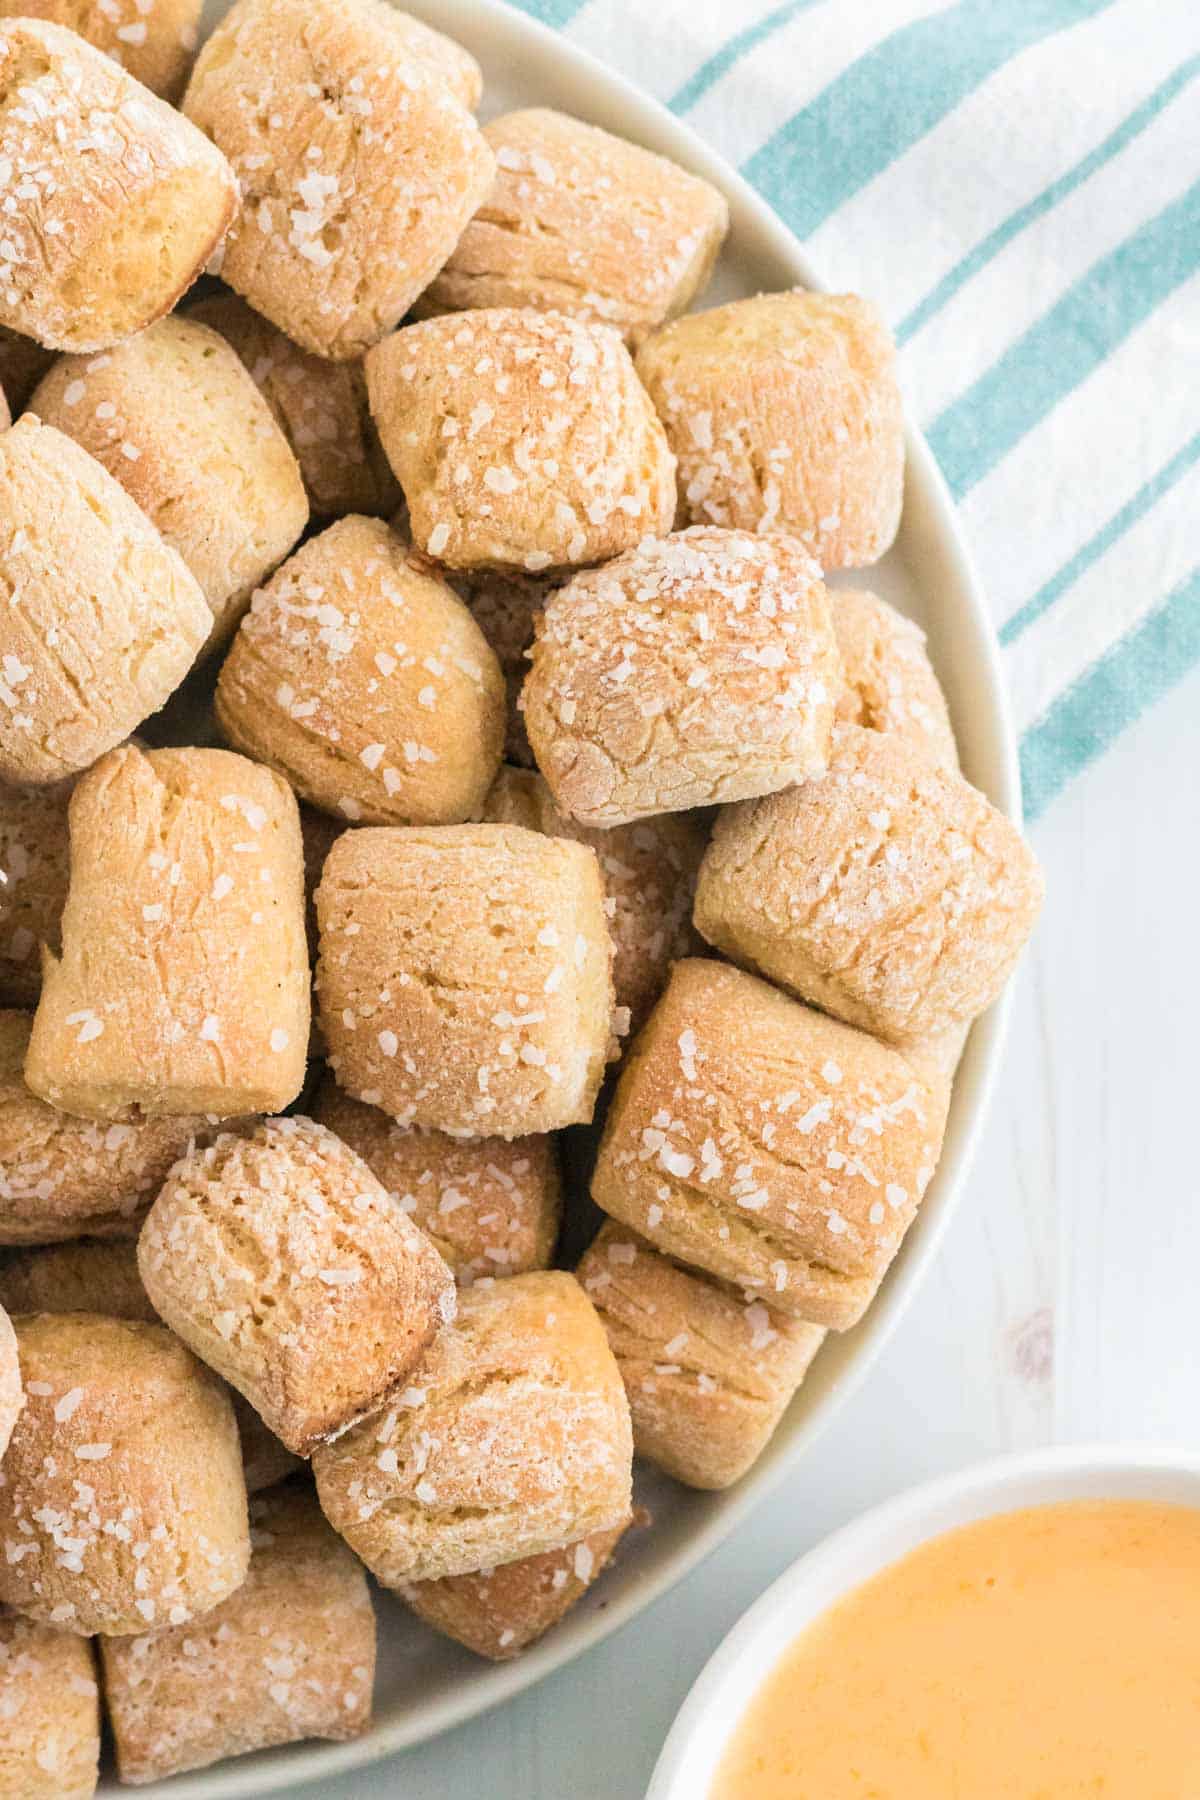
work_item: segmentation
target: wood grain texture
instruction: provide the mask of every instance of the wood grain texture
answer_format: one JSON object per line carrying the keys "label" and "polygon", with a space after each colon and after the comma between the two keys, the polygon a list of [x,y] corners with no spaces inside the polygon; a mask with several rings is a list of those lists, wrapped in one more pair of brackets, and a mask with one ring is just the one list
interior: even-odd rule
{"label": "wood grain texture", "polygon": [[488,1800],[640,1800],[677,1705],[718,1641],[769,1582],[827,1531],[918,1480],[1006,1450],[1101,1438],[1197,1445],[1194,1269],[1200,1264],[1200,1185],[1194,1152],[1195,1020],[1200,1014],[1195,898],[1200,866],[1193,774],[1200,741],[1200,672],[1195,673],[1048,811],[1033,834],[1049,880],[1047,910],[1022,968],[1005,1069],[969,1187],[929,1282],[877,1368],[804,1463],[715,1556],[638,1621],[513,1703],[415,1751],[321,1788],[322,1800],[475,1800],[485,1769]]}

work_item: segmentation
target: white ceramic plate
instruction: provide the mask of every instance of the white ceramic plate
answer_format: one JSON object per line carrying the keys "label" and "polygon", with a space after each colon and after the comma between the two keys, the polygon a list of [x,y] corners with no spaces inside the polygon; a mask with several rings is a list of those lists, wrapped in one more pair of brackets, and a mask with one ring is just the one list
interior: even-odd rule
{"label": "white ceramic plate", "polygon": [[[426,1739],[517,1693],[630,1620],[712,1551],[785,1471],[795,1469],[811,1441],[862,1379],[927,1271],[965,1178],[1001,1052],[1005,1011],[1003,1002],[974,1027],[956,1082],[941,1164],[905,1245],[868,1317],[855,1331],[829,1342],[753,1474],[725,1494],[700,1494],[652,1477],[639,1480],[639,1497],[654,1511],[654,1530],[631,1534],[614,1567],[560,1627],[517,1662],[490,1667],[416,1623],[396,1600],[379,1594],[380,1652],[375,1725],[369,1736],[344,1746],[301,1746],[238,1760],[171,1782],[169,1793],[184,1800],[233,1800],[331,1776]],[[720,187],[730,203],[733,228],[716,277],[701,305],[763,290],[822,285],[794,238],[740,177],[671,115],[562,38],[498,0],[409,0],[406,9],[450,34],[475,54],[485,73],[484,117],[534,103],[557,107],[667,155]],[[1000,808],[1019,819],[1019,779],[992,628],[944,485],[923,439],[909,437],[905,509],[898,543],[868,582],[924,624],[952,710],[965,772]],[[227,8],[227,0],[210,0],[204,19],[209,31]]]}
{"label": "white ceramic plate", "polygon": [[929,1482],[877,1507],[819,1544],[781,1575],[737,1624],[698,1677],[676,1719],[657,1764],[646,1800],[696,1800],[708,1790],[731,1736],[766,1676],[799,1633],[845,1594],[935,1536],[998,1513],[1060,1502],[1101,1499],[1155,1501],[1200,1507],[1200,1457],[1176,1451],[1098,1447],[1058,1449],[1002,1458]]}

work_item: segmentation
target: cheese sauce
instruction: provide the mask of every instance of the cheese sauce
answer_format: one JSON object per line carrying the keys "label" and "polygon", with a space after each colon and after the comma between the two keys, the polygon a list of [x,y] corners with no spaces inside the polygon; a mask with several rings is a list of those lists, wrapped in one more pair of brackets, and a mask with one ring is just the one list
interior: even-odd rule
{"label": "cheese sauce", "polygon": [[1200,1800],[1200,1509],[1148,1502],[1073,1502],[1009,1513],[950,1532],[925,1544],[845,1597],[797,1638],[753,1701],[726,1752],[709,1800],[1096,1800]]}

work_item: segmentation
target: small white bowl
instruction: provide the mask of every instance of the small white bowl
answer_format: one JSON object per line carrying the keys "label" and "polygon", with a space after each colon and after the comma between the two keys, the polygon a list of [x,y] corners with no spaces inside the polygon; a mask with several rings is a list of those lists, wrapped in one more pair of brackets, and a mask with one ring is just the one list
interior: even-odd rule
{"label": "small white bowl", "polygon": [[1098,1446],[1040,1451],[996,1459],[929,1482],[884,1503],[833,1534],[785,1571],[738,1622],[699,1675],[679,1712],[656,1765],[646,1800],[704,1800],[730,1741],[748,1707],[781,1656],[804,1629],[843,1596],[926,1541],[957,1527],[1015,1509],[1074,1500],[1144,1500],[1200,1506],[1200,1455],[1138,1447]]}

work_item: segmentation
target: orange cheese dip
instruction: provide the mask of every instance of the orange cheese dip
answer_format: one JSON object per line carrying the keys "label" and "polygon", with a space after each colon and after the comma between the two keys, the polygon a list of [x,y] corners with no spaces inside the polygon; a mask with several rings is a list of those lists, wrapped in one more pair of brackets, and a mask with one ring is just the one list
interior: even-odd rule
{"label": "orange cheese dip", "polygon": [[999,1515],[931,1540],[842,1599],[796,1639],[750,1706],[726,1753],[709,1800],[1097,1800],[1196,1800],[1200,1793],[1200,1509],[1147,1502],[1102,1501],[1061,1504]]}

